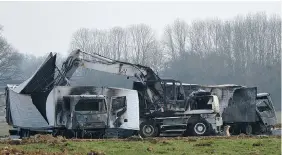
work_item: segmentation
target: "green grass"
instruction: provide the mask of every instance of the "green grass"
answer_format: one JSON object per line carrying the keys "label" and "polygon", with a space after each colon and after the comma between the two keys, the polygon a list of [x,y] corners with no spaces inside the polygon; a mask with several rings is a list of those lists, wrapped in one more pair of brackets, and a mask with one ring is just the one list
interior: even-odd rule
{"label": "green grass", "polygon": [[[280,137],[234,137],[230,138],[161,138],[148,140],[138,141],[105,140],[83,141],[74,141],[68,140],[64,142],[58,143],[38,143],[19,145],[12,145],[11,147],[13,148],[30,152],[38,150],[49,153],[59,153],[65,152],[65,154],[88,154],[91,150],[105,153],[107,155],[134,155],[165,154],[169,155],[173,154],[178,155],[193,155],[199,154],[203,155],[214,154],[218,155],[222,154],[255,155],[265,154],[266,155],[277,155],[281,154],[281,144]],[[0,144],[0,149],[8,145],[6,144]]]}

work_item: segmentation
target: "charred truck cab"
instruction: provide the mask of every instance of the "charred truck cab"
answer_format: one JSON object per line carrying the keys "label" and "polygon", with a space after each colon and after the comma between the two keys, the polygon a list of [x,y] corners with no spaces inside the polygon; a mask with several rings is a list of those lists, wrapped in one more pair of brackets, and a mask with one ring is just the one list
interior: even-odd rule
{"label": "charred truck cab", "polygon": [[219,100],[219,110],[223,120],[223,125],[230,125],[230,133],[234,135],[242,133],[250,135],[251,134],[260,134],[271,133],[271,130],[277,121],[275,110],[273,104],[271,100],[270,94],[266,93],[257,93],[257,87],[249,87],[231,84],[219,85],[208,85],[188,84],[184,84],[185,94],[190,94],[194,91],[201,89],[205,90],[205,91],[217,96]]}
{"label": "charred truck cab", "polygon": [[147,103],[147,100],[144,99],[145,90],[140,82],[134,82],[134,86],[133,89],[137,90],[139,94],[140,114],[140,135],[143,137],[152,137],[162,135],[191,135],[198,136],[211,135],[219,133],[222,125],[222,119],[219,113],[219,101],[217,97],[208,92],[199,91],[195,91],[194,93],[187,97],[186,96],[183,88],[181,82],[175,80],[171,80],[165,79],[166,80],[161,80],[161,82],[164,92],[163,92],[165,99],[158,104],[152,104],[158,106],[153,106]]}
{"label": "charred truck cab", "polygon": [[96,87],[92,86],[84,87],[75,87],[61,86],[56,88],[50,93],[49,97],[52,103],[52,98],[56,98],[55,114],[56,118],[55,119],[54,125],[58,130],[63,132],[68,131],[68,137],[86,138],[103,137],[107,138],[114,137],[128,137],[135,133],[139,130],[139,104],[137,91],[128,89],[109,87]]}
{"label": "charred truck cab", "polygon": [[[103,135],[105,130],[108,126],[108,119],[107,104],[106,97],[102,95],[68,95],[63,97],[64,101],[62,105],[62,106],[67,116],[69,114],[70,118],[69,121],[67,118],[66,122],[65,127],[70,130],[76,132],[76,137],[80,136],[84,138],[87,135],[91,137],[95,135],[96,136]],[[77,134],[79,132],[82,134]]]}
{"label": "charred truck cab", "polygon": [[275,109],[274,107],[269,93],[260,93],[258,94],[257,95],[256,102],[257,120],[258,120],[256,124],[257,130],[253,130],[257,132],[258,133],[271,133],[272,129],[273,129],[277,122],[277,119]]}

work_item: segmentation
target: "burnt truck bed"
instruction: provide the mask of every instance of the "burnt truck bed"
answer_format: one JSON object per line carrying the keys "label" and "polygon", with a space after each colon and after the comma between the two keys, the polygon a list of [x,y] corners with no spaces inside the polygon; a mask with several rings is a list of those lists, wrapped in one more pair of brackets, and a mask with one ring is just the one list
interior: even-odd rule
{"label": "burnt truck bed", "polygon": [[212,93],[218,96],[220,105],[220,111],[224,123],[230,123],[239,122],[243,123],[250,122],[254,122],[258,121],[258,119],[256,113],[256,101],[257,89],[256,87],[248,88],[242,86],[234,85],[221,85],[211,86],[213,85],[208,86],[193,84],[183,84],[184,89],[186,94],[188,95],[194,91],[201,89]]}

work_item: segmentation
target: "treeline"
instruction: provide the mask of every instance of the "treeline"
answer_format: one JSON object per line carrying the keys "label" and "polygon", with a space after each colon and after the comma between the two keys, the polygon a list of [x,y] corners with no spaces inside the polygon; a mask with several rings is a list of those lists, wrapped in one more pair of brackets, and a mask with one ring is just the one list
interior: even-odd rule
{"label": "treeline", "polygon": [[[178,19],[166,26],[161,39],[157,38],[155,32],[147,25],[142,24],[134,25],[125,28],[117,27],[108,30],[104,30],[81,28],[73,34],[71,45],[72,50],[79,48],[90,53],[96,53],[119,60],[128,61],[134,63],[146,65],[151,67],[163,77],[178,79],[187,83],[214,84],[221,84],[232,83],[249,86],[257,86],[259,92],[271,92],[274,103],[279,110],[281,106],[281,66],[281,17],[277,15],[268,16],[263,13],[257,13],[244,16],[238,16],[233,19],[224,21],[219,19],[199,20],[189,24],[182,20]],[[83,74],[82,83],[88,83],[89,80],[96,85],[105,84],[120,86],[127,82],[120,80],[111,81],[112,77],[114,77],[95,73]]]}
{"label": "treeline", "polygon": [[[127,27],[116,27],[104,30],[96,29],[82,28],[73,33],[72,40],[70,44],[70,50],[79,49],[91,53],[97,53],[115,59],[150,66],[163,78],[172,78],[180,80],[186,83],[211,84],[222,84],[231,83],[249,86],[257,86],[260,92],[267,92],[271,93],[273,101],[277,109],[281,109],[281,44],[281,17],[277,15],[268,16],[264,13],[258,13],[239,16],[229,20],[211,19],[194,21],[190,23],[177,18],[173,23],[167,25],[159,38],[156,33],[150,26],[143,24],[132,25]],[[103,73],[86,70],[81,70],[75,74],[80,78],[75,78],[74,83],[78,85],[100,85],[123,87],[131,87],[131,83],[127,81],[124,77],[108,75]],[[35,60],[29,56],[25,56],[21,66],[23,73],[27,77],[32,74],[28,73],[35,70],[27,68],[38,66],[34,63],[41,64],[43,60],[33,61],[28,61],[31,59]]]}
{"label": "treeline", "polygon": [[3,31],[3,26],[0,25],[0,82],[9,79],[11,79],[17,75],[15,74],[19,74],[20,73],[20,69],[18,63],[21,62],[21,54],[18,53],[16,49],[11,46],[7,41],[5,37],[4,37],[2,33]]}

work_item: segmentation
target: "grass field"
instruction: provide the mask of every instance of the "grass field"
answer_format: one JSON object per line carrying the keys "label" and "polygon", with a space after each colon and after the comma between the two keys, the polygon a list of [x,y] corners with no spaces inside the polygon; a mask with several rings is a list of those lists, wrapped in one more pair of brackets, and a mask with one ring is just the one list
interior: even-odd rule
{"label": "grass field", "polygon": [[203,137],[167,138],[159,138],[140,140],[99,140],[93,140],[89,141],[85,140],[68,140],[61,138],[44,138],[23,140],[22,144],[14,145],[10,142],[3,142],[0,144],[1,154],[8,152],[12,153],[33,154],[81,154],[85,155],[91,152],[98,155],[130,155],[165,154],[170,155],[207,154],[225,155],[229,154],[248,155],[258,155],[263,154],[268,155],[277,155],[281,154],[281,144],[280,137],[247,137],[235,136],[233,137]]}
{"label": "grass field", "polygon": [[[277,136],[265,137],[260,137],[256,136],[252,137],[237,136],[227,137],[204,137],[172,138],[162,138],[146,139],[141,141],[135,140],[86,140],[68,140],[61,138],[54,138],[50,136],[42,137],[44,138],[34,138],[23,140],[21,144],[15,145],[14,141],[0,141],[0,154],[7,154],[8,151],[11,154],[29,154],[33,155],[46,154],[60,154],[64,155],[79,154],[85,155],[91,152],[97,155],[152,155],[150,154],[158,155],[162,154],[171,155],[209,154],[222,155],[234,154],[243,155],[281,155],[281,137]],[[0,117],[0,136],[7,135],[9,126],[5,123],[4,118]],[[281,120],[281,111],[276,114],[280,123]]]}

